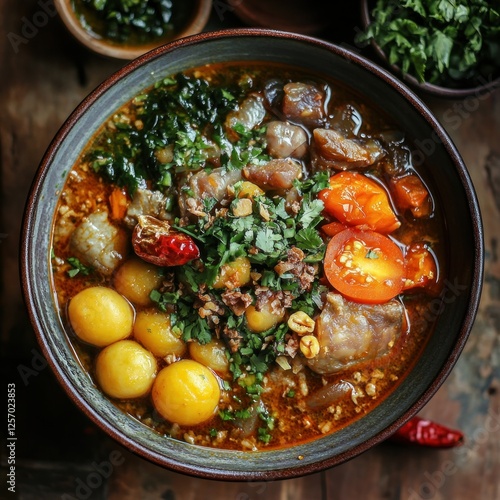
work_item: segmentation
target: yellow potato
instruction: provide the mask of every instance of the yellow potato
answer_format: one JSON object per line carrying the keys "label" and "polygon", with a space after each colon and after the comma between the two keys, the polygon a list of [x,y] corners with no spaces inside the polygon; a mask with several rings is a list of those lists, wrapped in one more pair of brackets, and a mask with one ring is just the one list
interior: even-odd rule
{"label": "yellow potato", "polygon": [[255,306],[251,305],[246,309],[245,314],[248,328],[253,332],[260,333],[265,331],[271,328],[283,320],[284,314],[276,314],[272,312],[270,308],[265,306],[259,311],[256,310]]}
{"label": "yellow potato", "polygon": [[125,298],[113,289],[102,286],[96,286],[82,290],[71,299],[68,308],[69,321],[76,335],[82,340],[96,346],[102,347],[127,337],[132,333],[134,318],[133,308]]}
{"label": "yellow potato", "polygon": [[137,313],[133,331],[134,338],[155,355],[159,357],[164,357],[170,354],[178,356],[182,356],[186,350],[186,343],[172,332],[169,314],[153,310],[145,310]]}
{"label": "yellow potato", "polygon": [[96,378],[99,385],[106,394],[114,398],[125,399],[141,397],[149,393],[155,378],[157,370],[156,360],[152,354],[133,340],[121,340],[105,348],[99,353],[96,363]]}
{"label": "yellow potato", "polygon": [[220,388],[216,377],[211,370],[196,361],[184,359],[167,366],[161,370],[155,380],[152,390],[152,398],[154,406],[161,416],[170,422],[186,426],[192,426],[200,424],[210,419],[216,412],[220,397]]}
{"label": "yellow potato", "polygon": [[223,376],[229,374],[229,362],[226,353],[227,349],[223,341],[219,339],[213,339],[212,341],[206,344],[201,344],[195,341],[189,343],[189,352],[191,357],[196,361],[208,367],[217,373]]}
{"label": "yellow potato", "polygon": [[137,305],[146,306],[151,304],[150,293],[155,289],[159,288],[162,283],[163,278],[160,268],[152,264],[146,262],[138,258],[131,258],[124,262],[117,271],[114,278],[114,285],[117,291],[133,303]]}
{"label": "yellow potato", "polygon": [[243,286],[250,282],[251,278],[250,274],[251,272],[251,265],[249,259],[246,257],[237,257],[235,260],[222,265],[218,276],[212,288],[219,289],[224,288],[231,289],[238,288]]}

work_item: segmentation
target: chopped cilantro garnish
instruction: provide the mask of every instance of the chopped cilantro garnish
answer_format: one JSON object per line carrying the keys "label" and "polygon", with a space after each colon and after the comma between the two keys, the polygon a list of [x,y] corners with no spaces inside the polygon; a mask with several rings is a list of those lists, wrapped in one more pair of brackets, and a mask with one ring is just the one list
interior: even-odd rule
{"label": "chopped cilantro garnish", "polygon": [[89,266],[85,266],[85,265],[81,263],[79,259],[75,257],[67,257],[67,263],[70,264],[71,268],[67,273],[72,278],[79,274],[81,275],[88,276],[93,270],[93,268]]}
{"label": "chopped cilantro garnish", "polygon": [[365,258],[370,259],[378,259],[379,257],[378,253],[375,250],[371,249],[366,253]]}
{"label": "chopped cilantro garnish", "polygon": [[489,2],[485,0],[464,1],[408,0],[404,2],[398,2],[391,0],[377,0],[371,11],[372,21],[365,31],[356,36],[356,43],[365,44],[372,40],[376,42],[386,54],[390,64],[399,66],[403,73],[411,74],[421,82],[427,82],[449,86],[457,86],[457,82],[471,80],[474,84],[498,70],[500,43],[500,7],[498,2]]}
{"label": "chopped cilantro garnish", "polygon": [[257,411],[261,419],[264,423],[266,427],[258,427],[258,439],[266,444],[270,442],[272,438],[270,431],[274,430],[275,423],[275,419],[267,411],[264,407],[259,407]]}
{"label": "chopped cilantro garnish", "polygon": [[[323,203],[316,198],[316,193],[328,184],[328,175],[320,171],[309,178],[293,183],[300,196],[298,212],[291,213],[283,197],[263,195],[252,198],[252,211],[240,217],[234,216],[231,206],[224,212],[215,198],[203,197],[200,214],[196,218],[173,221],[173,228],[192,237],[200,247],[200,259],[172,269],[174,287],[165,292],[154,290],[150,296],[160,309],[169,312],[172,332],[184,340],[204,344],[224,334],[223,327],[237,336],[237,352],[231,352],[229,363],[233,378],[240,383],[251,400],[257,400],[263,390],[263,377],[278,355],[285,353],[286,322],[261,333],[249,331],[244,315],[237,316],[223,301],[224,287],[214,287],[223,266],[240,258],[245,258],[258,278],[240,291],[252,299],[256,298],[255,285],[267,286],[271,291],[289,294],[290,313],[300,309],[311,315],[321,302],[322,289],[316,280],[305,288],[298,273],[276,271],[274,266],[288,259],[292,249],[300,249],[304,255],[304,263],[317,263],[324,257],[325,245],[317,228],[322,219]],[[228,135],[226,117],[241,101],[243,87],[222,88],[203,79],[180,74],[172,78],[165,79],[134,103],[135,119],[127,121],[118,116],[114,117],[108,131],[102,134],[90,160],[93,168],[116,184],[127,187],[130,194],[150,180],[154,189],[161,189],[171,197],[179,175],[214,168],[208,158],[217,151],[218,167],[229,170],[266,162],[270,159],[266,151],[266,125],[249,129],[237,122]],[[183,196],[196,197],[195,188],[184,183],[181,189]],[[217,313],[203,307],[208,302],[215,306]]]}

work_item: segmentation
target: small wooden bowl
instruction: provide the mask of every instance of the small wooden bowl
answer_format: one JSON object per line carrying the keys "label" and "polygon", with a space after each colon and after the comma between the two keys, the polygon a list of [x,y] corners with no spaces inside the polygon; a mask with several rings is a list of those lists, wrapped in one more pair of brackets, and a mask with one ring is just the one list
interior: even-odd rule
{"label": "small wooden bowl", "polygon": [[[457,87],[444,86],[420,81],[410,74],[403,74],[402,70],[396,65],[391,65],[385,52],[376,42],[372,40],[371,46],[376,54],[387,68],[393,73],[417,91],[420,91],[426,94],[442,98],[458,99],[486,94],[500,87],[500,77],[497,70],[497,75],[491,75],[488,79],[482,78],[483,81],[475,85],[465,82],[463,86],[459,86],[457,81]],[[372,21],[371,12],[374,3],[369,0],[361,0],[360,6],[362,27],[366,30]]]}
{"label": "small wooden bowl", "polygon": [[192,14],[185,25],[180,27],[175,34],[150,43],[139,45],[121,45],[105,39],[94,36],[82,25],[77,16],[74,9],[72,0],[54,0],[56,8],[60,17],[71,34],[81,43],[93,51],[102,55],[119,59],[131,60],[136,58],[154,48],[170,41],[201,32],[207,23],[209,18],[212,6],[212,0],[196,0]]}

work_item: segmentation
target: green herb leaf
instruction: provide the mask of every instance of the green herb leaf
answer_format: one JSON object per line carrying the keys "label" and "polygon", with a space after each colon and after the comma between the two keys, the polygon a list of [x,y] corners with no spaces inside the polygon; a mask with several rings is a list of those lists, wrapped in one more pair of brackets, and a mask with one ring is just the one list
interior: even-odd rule
{"label": "green herb leaf", "polygon": [[295,237],[296,243],[299,248],[303,250],[316,250],[323,246],[324,242],[316,229],[308,227],[302,229],[298,231]]}
{"label": "green herb leaf", "polygon": [[67,257],[67,263],[73,268],[67,271],[68,275],[72,278],[80,274],[86,276],[90,274],[94,269],[90,266],[86,266],[80,262],[79,258],[73,257]]}
{"label": "green herb leaf", "polygon": [[461,81],[472,80],[472,85],[484,78],[491,76],[492,68],[500,68],[500,3],[483,0],[468,1],[464,0],[405,0],[399,3],[392,0],[378,0],[371,12],[372,21],[366,30],[356,35],[356,42],[363,45],[373,40],[382,48],[391,64],[398,66],[404,74],[411,74],[421,81],[450,86],[459,86]]}

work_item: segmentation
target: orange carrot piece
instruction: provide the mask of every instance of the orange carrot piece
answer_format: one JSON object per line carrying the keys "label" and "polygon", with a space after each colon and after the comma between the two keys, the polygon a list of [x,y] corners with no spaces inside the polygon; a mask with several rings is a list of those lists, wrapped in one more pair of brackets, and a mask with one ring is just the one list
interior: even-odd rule
{"label": "orange carrot piece", "polygon": [[111,210],[111,215],[112,219],[116,220],[120,220],[124,218],[126,214],[128,206],[128,198],[125,190],[118,187],[114,189],[109,197],[109,201]]}

